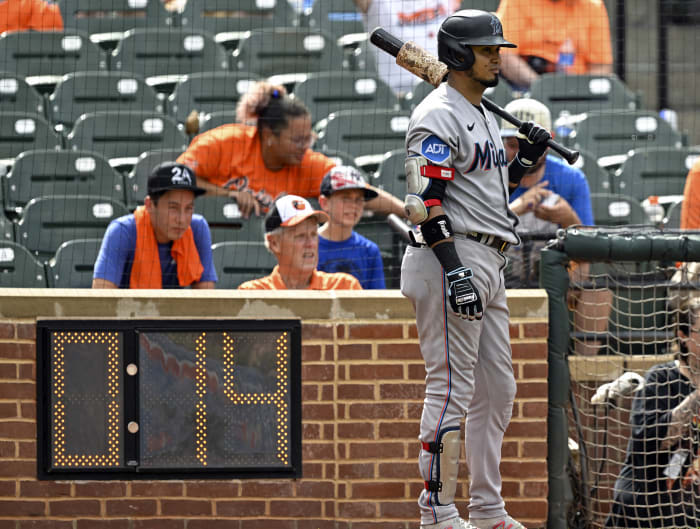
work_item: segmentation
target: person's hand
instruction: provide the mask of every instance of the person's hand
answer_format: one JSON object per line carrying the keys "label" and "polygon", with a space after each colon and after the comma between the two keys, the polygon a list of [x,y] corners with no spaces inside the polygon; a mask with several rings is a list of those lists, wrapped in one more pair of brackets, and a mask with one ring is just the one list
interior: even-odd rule
{"label": "person's hand", "polygon": [[473,275],[472,270],[468,268],[461,267],[446,273],[448,284],[448,295],[450,304],[454,313],[463,319],[469,319],[470,321],[482,319],[483,313],[483,304],[478,290],[470,279]]}
{"label": "person's hand", "polygon": [[526,167],[532,167],[548,148],[547,142],[551,137],[550,133],[539,125],[531,121],[528,121],[523,123],[518,130],[518,137],[519,151],[516,156],[521,164]]}
{"label": "person's hand", "polygon": [[541,202],[545,198],[553,193],[546,188],[548,181],[545,180],[537,183],[529,188],[511,205],[511,209],[518,215],[521,215],[529,211],[533,211]]}
{"label": "person's hand", "polygon": [[668,448],[676,444],[683,432],[687,430],[694,415],[697,415],[700,410],[700,390],[697,389],[690,394],[677,406],[672,411],[670,421],[666,437],[660,445],[664,448]]}
{"label": "person's hand", "polygon": [[240,191],[229,191],[229,197],[235,200],[243,217],[248,218],[253,212],[257,217],[261,212],[261,208],[260,204],[253,194],[247,191],[244,190]]}
{"label": "person's hand", "polygon": [[562,228],[566,228],[571,225],[576,224],[580,222],[577,215],[569,203],[564,199],[560,197],[554,205],[550,205],[538,204],[534,211],[534,215],[538,218],[544,220],[560,225]]}

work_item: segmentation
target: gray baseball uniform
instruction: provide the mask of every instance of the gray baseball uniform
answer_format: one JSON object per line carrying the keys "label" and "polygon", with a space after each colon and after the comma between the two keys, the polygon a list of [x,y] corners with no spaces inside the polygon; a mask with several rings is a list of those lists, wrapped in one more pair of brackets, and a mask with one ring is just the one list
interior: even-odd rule
{"label": "gray baseball uniform", "polygon": [[474,321],[462,319],[451,310],[446,294],[446,282],[443,269],[431,248],[409,246],[402,260],[401,290],[414,304],[421,350],[426,366],[426,392],[421,422],[419,468],[427,487],[419,497],[422,524],[433,524],[459,515],[454,502],[444,505],[439,504],[434,484],[441,481],[439,456],[427,448],[429,443],[439,443],[445,432],[459,428],[461,419],[466,415],[466,452],[471,478],[469,511],[472,518],[490,518],[505,515],[499,467],[503,435],[510,420],[516,388],[512,367],[509,337],[509,314],[506,301],[503,272],[507,260],[500,250],[487,244],[496,237],[513,244],[520,242],[514,228],[518,221],[508,208],[508,168],[497,119],[482,107],[478,109],[444,82],[414,110],[407,134],[406,143],[408,154],[424,156],[436,165],[455,168],[454,180],[448,181],[442,205],[454,228],[456,249],[463,265],[473,270],[472,282],[477,286],[483,301],[483,319]]}

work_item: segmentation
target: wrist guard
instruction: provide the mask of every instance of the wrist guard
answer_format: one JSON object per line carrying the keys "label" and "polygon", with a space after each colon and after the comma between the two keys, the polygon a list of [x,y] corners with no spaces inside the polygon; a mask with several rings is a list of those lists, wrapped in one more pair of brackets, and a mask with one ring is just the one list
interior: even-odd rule
{"label": "wrist guard", "polygon": [[431,249],[435,245],[443,240],[451,238],[454,233],[449,218],[445,215],[439,215],[421,224],[421,232],[425,241]]}

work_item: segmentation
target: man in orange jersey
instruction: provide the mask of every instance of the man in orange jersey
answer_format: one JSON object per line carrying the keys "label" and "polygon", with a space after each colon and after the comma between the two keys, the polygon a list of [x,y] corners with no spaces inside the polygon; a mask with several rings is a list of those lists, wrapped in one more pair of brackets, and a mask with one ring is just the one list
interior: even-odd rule
{"label": "man in orange jersey", "polygon": [[0,0],[0,33],[7,31],[21,31],[25,30],[46,31],[54,30],[59,31],[63,29],[63,21],[57,4],[41,0]]}
{"label": "man in orange jersey", "polygon": [[269,276],[245,282],[237,288],[244,290],[271,290],[294,289],[321,290],[362,290],[361,285],[355,277],[345,273],[327,273],[316,270],[318,259],[318,224],[329,221],[327,214],[313,209],[308,201],[297,195],[283,195],[275,200],[265,217],[265,245],[276,258],[278,263]]}

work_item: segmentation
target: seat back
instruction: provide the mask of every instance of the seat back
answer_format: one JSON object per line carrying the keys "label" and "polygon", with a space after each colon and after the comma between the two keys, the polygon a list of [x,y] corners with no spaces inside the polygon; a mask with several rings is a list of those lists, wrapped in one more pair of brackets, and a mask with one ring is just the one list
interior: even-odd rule
{"label": "seat back", "polygon": [[23,288],[27,287],[38,288],[47,288],[47,283],[44,266],[37,261],[28,250],[21,245],[5,240],[0,240],[0,287],[5,288]]}
{"label": "seat back", "polygon": [[[506,82],[500,82],[497,86],[485,88],[483,96],[502,107],[504,107],[514,98],[513,91]],[[434,90],[434,86],[427,82],[422,81],[415,85],[411,92],[406,95],[403,100],[403,107],[410,110],[414,109],[424,98]]]}
{"label": "seat back", "polygon": [[13,222],[8,219],[5,215],[4,212],[0,211],[0,241],[8,241],[13,242],[15,239],[14,226]]}
{"label": "seat back", "polygon": [[99,111],[140,111],[163,112],[163,104],[159,101],[155,91],[138,75],[120,72],[76,72],[65,75],[57,84],[49,99],[49,116],[52,122],[70,128],[81,114]]}
{"label": "seat back", "polygon": [[188,144],[188,138],[171,117],[153,112],[127,111],[101,111],[82,115],[76,122],[73,129],[67,137],[67,146],[72,150],[90,150],[98,152],[108,159],[123,157],[137,157],[144,151],[167,148],[185,150]]}
{"label": "seat back", "polygon": [[264,217],[252,215],[247,219],[242,217],[235,201],[225,196],[204,196],[197,199],[195,203],[195,211],[206,219],[210,228],[212,243],[231,241],[244,241],[262,243],[264,232]]}
{"label": "seat back", "polygon": [[147,185],[148,177],[153,169],[161,163],[168,161],[174,161],[184,152],[180,149],[159,149],[141,153],[132,169],[125,177],[126,206],[131,210],[144,203],[144,200],[147,193]]}
{"label": "seat back", "polygon": [[257,75],[246,72],[234,72],[219,71],[211,72],[196,73],[189,75],[175,86],[174,91],[168,98],[168,112],[179,123],[184,123],[191,110],[196,110],[200,115],[218,111],[234,111],[239,100],[250,88],[254,82],[258,79]]}
{"label": "seat back", "polygon": [[20,214],[22,209],[32,198],[62,195],[87,195],[108,197],[119,202],[124,202],[124,186],[122,176],[111,167],[106,159],[94,152],[80,151],[31,150],[23,152],[16,158],[11,170],[4,178],[5,196],[5,208]]}
{"label": "seat back", "polygon": [[405,149],[401,148],[387,152],[379,164],[376,174],[376,177],[371,180],[372,185],[378,187],[399,198],[403,198],[406,193],[406,176],[405,167],[406,153]]}
{"label": "seat back", "polygon": [[315,147],[322,151],[328,149],[344,151],[355,157],[367,155],[375,155],[403,147],[410,117],[405,111],[383,110],[355,111],[351,109],[334,113],[317,124],[318,139]]}
{"label": "seat back", "polygon": [[287,27],[296,25],[298,18],[291,5],[285,0],[270,0],[263,2],[256,0],[198,0],[188,2],[181,17],[183,26],[214,35],[225,33],[238,33],[261,28]]}
{"label": "seat back", "polygon": [[365,32],[362,15],[358,10],[353,0],[319,0],[313,2],[308,18],[308,26],[313,29],[318,29],[326,32],[337,38],[349,34]]}
{"label": "seat back", "polygon": [[12,158],[24,151],[35,149],[60,149],[62,145],[60,136],[53,130],[45,119],[39,115],[22,112],[2,111],[0,115],[0,158]]}
{"label": "seat back", "polygon": [[277,262],[274,256],[270,253],[262,242],[244,241],[231,241],[212,244],[212,256],[218,279],[217,284],[217,289],[236,289],[242,282],[263,277],[270,274]]}
{"label": "seat back", "polygon": [[89,34],[123,32],[133,28],[148,27],[161,27],[174,26],[176,22],[175,14],[165,9],[164,3],[160,0],[141,0],[137,1],[129,0],[61,0],[59,3],[65,28],[70,28],[82,31]]}
{"label": "seat back", "polygon": [[181,76],[197,72],[227,70],[229,66],[229,60],[224,48],[215,42],[212,36],[206,33],[188,28],[149,28],[147,29],[134,29],[126,32],[111,56],[111,69],[135,73],[148,77],[154,76],[177,75]]}
{"label": "seat back", "polygon": [[377,76],[360,72],[351,72],[327,72],[309,75],[306,79],[295,84],[293,97],[302,100],[310,110],[312,121],[316,122],[334,112],[342,110],[356,110],[399,109],[399,99],[388,85]]}
{"label": "seat back", "polygon": [[683,144],[681,135],[671,127],[669,123],[651,111],[610,110],[610,111],[591,112],[587,113],[585,118],[576,124],[571,140],[574,148],[587,150],[597,157],[619,154],[626,154],[629,150],[656,147],[679,147]]}
{"label": "seat back", "polygon": [[0,71],[7,71],[24,76],[61,76],[70,72],[103,70],[107,68],[106,56],[96,44],[92,43],[86,33],[73,30],[66,31],[16,32],[7,32],[0,35]]}
{"label": "seat back", "polygon": [[200,119],[200,125],[199,132],[200,134],[223,125],[234,123],[236,122],[236,111],[232,109],[230,110],[222,110],[204,114]]}
{"label": "seat back", "polygon": [[612,226],[647,224],[650,222],[647,215],[638,200],[626,195],[598,193],[591,193],[591,202],[593,213],[594,221],[596,225]]}
{"label": "seat back", "polygon": [[544,73],[533,81],[530,90],[530,97],[544,103],[550,110],[554,121],[563,111],[571,114],[608,109],[623,109],[634,110],[639,108],[638,96],[631,90],[615,75],[598,75],[594,74],[572,75],[557,73]]}
{"label": "seat back", "polygon": [[660,148],[640,149],[632,151],[615,174],[615,192],[624,193],[631,195],[641,201],[650,196],[679,195],[683,194],[686,178],[691,167],[700,156],[700,150],[689,148],[661,147]]}
{"label": "seat back", "polygon": [[98,256],[102,241],[99,237],[92,239],[81,239],[64,242],[59,247],[55,255],[47,264],[47,274],[49,287],[58,288],[91,288],[92,284],[94,265]]}
{"label": "seat back", "polygon": [[683,200],[681,199],[670,206],[666,214],[663,224],[663,228],[672,230],[676,229],[680,229],[682,208]]}
{"label": "seat back", "polygon": [[8,72],[0,72],[0,112],[11,111],[20,111],[45,116],[45,107],[43,97],[39,94],[35,88],[28,84],[24,78],[16,73]]}
{"label": "seat back", "polygon": [[253,72],[263,77],[280,74],[293,73],[316,73],[326,71],[342,70],[343,54],[331,35],[307,28],[285,27],[277,28],[251,30],[242,38],[233,53],[232,70]]}
{"label": "seat back", "polygon": [[76,239],[93,238],[102,238],[107,227],[111,221],[128,213],[124,204],[104,197],[86,196],[56,196],[34,198],[27,204],[17,225],[17,241],[23,245],[43,262],[47,261],[52,257],[63,242]]}

